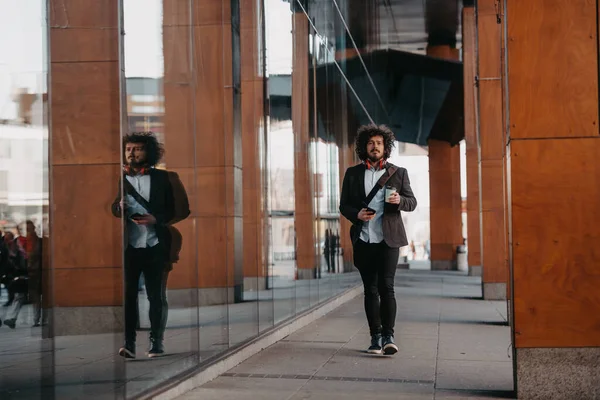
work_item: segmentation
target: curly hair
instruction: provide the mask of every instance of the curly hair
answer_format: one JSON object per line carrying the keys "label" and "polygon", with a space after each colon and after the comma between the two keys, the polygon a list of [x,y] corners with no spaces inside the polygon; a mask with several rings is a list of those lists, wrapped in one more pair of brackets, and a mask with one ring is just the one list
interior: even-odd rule
{"label": "curly hair", "polygon": [[382,136],[384,141],[384,159],[388,159],[391,155],[391,151],[395,146],[395,137],[392,131],[388,127],[384,125],[369,124],[359,127],[355,141],[355,151],[360,160],[364,161],[368,158],[367,149],[367,144],[373,136]]}
{"label": "curly hair", "polygon": [[164,149],[162,145],[158,141],[154,133],[152,132],[133,132],[128,134],[123,137],[123,149],[127,143],[143,144],[146,152],[146,158],[148,166],[153,167],[160,161],[164,154]]}

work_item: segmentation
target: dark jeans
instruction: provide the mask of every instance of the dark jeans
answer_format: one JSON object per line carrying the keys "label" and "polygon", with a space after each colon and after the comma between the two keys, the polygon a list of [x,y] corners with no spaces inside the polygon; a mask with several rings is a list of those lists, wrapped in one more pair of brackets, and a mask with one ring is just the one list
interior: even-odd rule
{"label": "dark jeans", "polygon": [[141,272],[144,276],[147,296],[149,302],[150,338],[156,340],[162,340],[164,335],[168,313],[168,306],[166,294],[166,285],[169,272],[164,261],[164,257],[158,245],[154,247],[137,249],[130,247],[125,251],[125,340],[131,342],[135,341],[136,337],[138,286]]}
{"label": "dark jeans", "polygon": [[364,305],[371,335],[378,334],[393,335],[397,308],[394,289],[394,281],[400,249],[387,246],[385,242],[377,243],[368,243],[358,240],[354,247],[354,263],[361,275],[364,287]]}

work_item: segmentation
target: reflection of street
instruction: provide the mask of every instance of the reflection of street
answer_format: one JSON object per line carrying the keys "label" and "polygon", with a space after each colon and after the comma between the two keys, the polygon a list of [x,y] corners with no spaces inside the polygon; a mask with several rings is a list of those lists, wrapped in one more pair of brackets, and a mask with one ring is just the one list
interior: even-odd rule
{"label": "reflection of street", "polygon": [[[295,279],[296,273],[296,265],[295,260],[286,260],[284,261],[276,261],[270,268],[270,274],[275,280],[276,278],[283,279]],[[328,272],[326,260],[324,255],[321,255],[320,268],[321,276],[330,274],[341,273],[342,270],[341,266],[343,262],[342,256],[338,255],[334,258],[335,262],[335,268],[334,272]]]}

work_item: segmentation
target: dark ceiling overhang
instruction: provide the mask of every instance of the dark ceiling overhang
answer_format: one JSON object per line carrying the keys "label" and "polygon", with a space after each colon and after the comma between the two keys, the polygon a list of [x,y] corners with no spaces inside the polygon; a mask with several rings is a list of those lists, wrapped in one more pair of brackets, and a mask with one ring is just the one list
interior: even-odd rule
{"label": "dark ceiling overhang", "polygon": [[[357,57],[343,61],[339,65],[356,94],[350,90],[346,91],[349,108],[354,118],[359,125],[371,123],[371,118],[375,123],[388,125],[394,132],[398,141],[426,145],[429,138],[446,141],[454,145],[464,138],[463,119],[463,70],[461,62],[436,58],[397,50],[382,50],[362,55],[363,61]],[[325,105],[328,101],[319,93],[338,89],[347,83],[334,63],[316,67],[317,108],[319,119],[319,136],[325,140],[332,134],[320,130],[332,124],[326,120],[334,117]],[[354,137],[354,132],[348,132],[350,137]],[[362,63],[367,66],[368,76]]]}

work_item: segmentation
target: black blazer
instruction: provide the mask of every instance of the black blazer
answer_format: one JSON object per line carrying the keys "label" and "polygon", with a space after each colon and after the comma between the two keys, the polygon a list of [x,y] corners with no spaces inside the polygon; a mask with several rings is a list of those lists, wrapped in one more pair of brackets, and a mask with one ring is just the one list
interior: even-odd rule
{"label": "black blazer", "polygon": [[[413,211],[417,205],[417,201],[412,191],[407,171],[405,168],[398,167],[394,175],[390,178],[386,184],[397,188],[401,198],[399,205],[393,205],[386,203],[384,207],[384,212],[382,221],[384,240],[389,247],[396,248],[408,245],[405,229],[401,216],[401,211]],[[343,182],[339,209],[342,215],[349,220],[353,224],[350,231],[351,238],[353,245],[358,241],[362,230],[363,222],[357,218],[359,211],[364,208],[363,203],[369,193],[365,193],[364,180],[366,166],[362,163],[355,166],[348,168],[345,174]],[[389,161],[386,165],[386,169],[393,165]]]}
{"label": "black blazer", "polygon": [[[150,213],[156,218],[157,222],[155,226],[157,236],[160,244],[164,251],[165,257],[170,253],[171,239],[168,227],[175,215],[175,203],[172,184],[169,176],[170,172],[153,168],[150,171],[150,196],[149,203],[151,207]],[[116,217],[122,217],[120,204],[121,198],[121,180],[119,180],[118,193],[116,198],[111,207],[112,214]],[[125,247],[127,247],[127,234],[125,234]]]}

